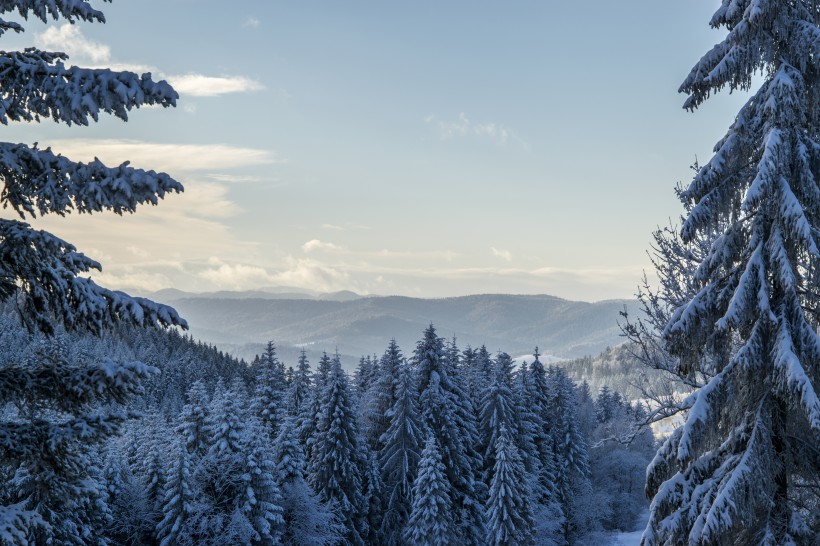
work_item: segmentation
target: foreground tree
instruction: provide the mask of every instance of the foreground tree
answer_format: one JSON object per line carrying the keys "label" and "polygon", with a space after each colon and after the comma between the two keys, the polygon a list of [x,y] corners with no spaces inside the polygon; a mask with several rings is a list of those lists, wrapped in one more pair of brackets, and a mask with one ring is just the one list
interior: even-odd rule
{"label": "foreground tree", "polygon": [[[94,405],[122,401],[138,390],[139,381],[152,369],[141,364],[73,363],[50,357],[0,369],[0,406],[12,402],[33,410],[0,423],[0,466],[15,473],[14,490],[0,498],[0,525],[4,540],[14,543],[96,543],[101,540],[96,530],[105,508],[91,498],[99,497],[89,473],[94,466],[87,449],[115,432],[126,417],[123,412],[88,413]],[[14,298],[22,320],[31,329],[53,334],[59,326],[100,332],[116,321],[163,326],[185,324],[171,308],[100,287],[82,274],[101,269],[100,264],[78,252],[74,246],[47,232],[36,230],[23,221],[0,219],[0,302]],[[149,74],[66,67],[67,55],[31,49],[0,53],[3,78],[0,82],[0,123],[53,119],[57,122],[86,125],[104,112],[126,120],[130,109],[144,105],[174,106],[178,96],[166,82],[154,82]],[[139,204],[154,204],[168,192],[181,192],[182,186],[166,174],[129,167],[127,163],[111,168],[96,160],[88,164],[74,162],[48,149],[14,143],[0,143],[0,202],[24,220],[42,214],[92,213],[110,209],[116,213],[134,212]],[[48,18],[104,22],[103,14],[84,0],[33,0],[0,3],[0,14],[16,11],[25,18],[33,16],[46,22]],[[23,31],[22,25],[0,19],[0,34]]]}
{"label": "foreground tree", "polygon": [[701,169],[682,196],[692,207],[680,233],[686,243],[718,226],[724,226],[694,275],[700,287],[694,297],[676,310],[663,333],[668,350],[679,358],[682,373],[702,374],[709,380],[680,406],[688,411],[687,423],[668,438],[649,467],[647,489],[654,498],[643,544],[811,544],[820,533],[820,405],[817,394],[820,383],[820,296],[817,291],[820,252],[816,239],[820,225],[820,83],[820,5],[810,0],[782,2],[724,0],[710,24],[728,29],[728,36],[697,63],[680,89],[689,95],[684,107],[693,111],[712,93],[728,85],[732,89],[750,89],[754,72],[763,72],[766,81],[742,108],[726,136],[716,146],[715,156]]}

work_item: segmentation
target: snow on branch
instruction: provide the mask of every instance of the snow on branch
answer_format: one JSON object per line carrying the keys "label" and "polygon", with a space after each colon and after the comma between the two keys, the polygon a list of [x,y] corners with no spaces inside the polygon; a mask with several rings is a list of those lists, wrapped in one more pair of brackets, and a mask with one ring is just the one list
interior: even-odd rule
{"label": "snow on branch", "polygon": [[[0,13],[17,12],[26,19],[31,15],[47,23],[49,15],[54,21],[61,17],[71,22],[82,20],[88,22],[106,22],[103,13],[93,8],[87,0],[0,0]],[[112,0],[102,0],[107,3]]]}
{"label": "snow on branch", "polygon": [[101,270],[100,264],[78,252],[74,246],[47,232],[35,230],[23,222],[0,219],[0,300],[17,294],[21,316],[27,326],[48,333],[53,333],[55,319],[68,329],[87,328],[96,333],[116,322],[127,322],[144,326],[168,326],[177,325],[187,329],[187,323],[170,307],[101,287],[88,278],[76,276],[94,269]]}
{"label": "snow on branch", "polygon": [[796,354],[791,332],[785,319],[781,317],[779,321],[774,350],[774,363],[776,367],[776,377],[781,389],[784,393],[798,398],[805,412],[812,429],[820,434],[820,401],[811,380],[807,374],[803,364]]}
{"label": "snow on branch", "polygon": [[2,36],[5,32],[9,31],[13,31],[19,33],[23,31],[23,27],[17,23],[3,20],[4,19],[0,19],[0,36]]}
{"label": "snow on branch", "polygon": [[59,154],[54,154],[49,147],[44,150],[22,144],[0,143],[0,178],[4,183],[0,199],[5,207],[10,206],[24,219],[26,213],[31,215],[53,213],[63,215],[73,209],[81,213],[97,212],[107,209],[117,213],[134,212],[139,204],[150,203],[154,205],[169,192],[183,192],[183,186],[167,174],[133,168],[126,162],[117,167],[108,167],[97,159],[89,163],[74,162]]}
{"label": "snow on branch", "polygon": [[47,400],[57,410],[65,412],[75,412],[96,402],[110,402],[125,403],[130,396],[142,393],[142,380],[154,373],[158,373],[158,369],[140,362],[120,363],[107,361],[99,365],[84,366],[70,365],[60,359],[49,358],[49,365],[32,366],[23,364],[11,365],[0,368],[0,405],[24,399],[37,400]]}
{"label": "snow on branch", "polygon": [[150,72],[141,76],[129,71],[118,72],[107,69],[87,69],[74,66],[66,67],[63,62],[69,58],[66,54],[41,51],[35,48],[27,48],[23,51],[0,52],[0,78],[3,84],[0,90],[0,122],[6,124],[10,121],[40,121],[41,117],[69,124],[89,125],[89,117],[96,122],[101,111],[126,120],[128,111],[141,105],[175,106],[178,95],[166,81],[153,82]]}

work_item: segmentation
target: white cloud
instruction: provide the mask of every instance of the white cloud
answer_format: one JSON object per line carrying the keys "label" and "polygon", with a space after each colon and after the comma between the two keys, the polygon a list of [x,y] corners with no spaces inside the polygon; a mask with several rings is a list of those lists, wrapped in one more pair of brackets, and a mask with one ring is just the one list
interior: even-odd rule
{"label": "white cloud", "polygon": [[101,63],[108,62],[111,57],[110,47],[100,43],[91,41],[83,35],[78,26],[68,23],[59,26],[46,28],[45,32],[35,35],[35,45],[39,48],[47,50],[55,50],[64,52],[70,56],[77,56],[95,63]]}
{"label": "white cloud", "polygon": [[103,286],[110,287],[115,287],[118,289],[135,289],[148,292],[173,287],[173,282],[165,274],[136,269],[128,267],[121,272],[110,272],[106,270],[104,273],[99,273],[93,276],[94,281]]}
{"label": "white cloud", "polygon": [[239,76],[217,77],[193,74],[173,75],[165,77],[178,93],[185,95],[204,97],[216,96],[231,93],[248,92],[261,90],[265,87],[260,83],[245,77]]}
{"label": "white cloud", "polygon": [[490,247],[491,250],[494,256],[501,258],[507,261],[512,261],[512,256],[510,251],[506,250],[498,249],[494,247]]}
{"label": "white cloud", "polygon": [[109,166],[130,160],[135,167],[149,168],[159,171],[167,171],[172,173],[225,169],[283,162],[270,152],[262,149],[246,148],[218,144],[206,145],[154,143],[134,140],[116,139],[68,139],[52,141],[53,150],[75,161],[89,161],[97,157]]}
{"label": "white cloud", "polygon": [[257,28],[259,27],[261,23],[259,19],[253,16],[251,16],[247,18],[243,24],[243,27]]}
{"label": "white cloud", "polygon": [[426,124],[436,124],[439,130],[439,135],[442,140],[447,140],[459,137],[466,137],[470,136],[489,139],[501,146],[507,145],[511,141],[518,143],[521,147],[528,151],[530,150],[529,144],[511,129],[501,124],[494,122],[487,122],[481,123],[472,121],[465,113],[460,112],[457,121],[447,122],[437,119],[434,115],[429,115],[423,118]]}
{"label": "white cloud", "polygon": [[302,245],[302,250],[305,252],[310,252],[315,250],[330,251],[340,251],[344,249],[332,243],[327,242],[323,242],[317,239],[313,239],[308,241]]}
{"label": "white cloud", "polygon": [[356,285],[351,282],[349,273],[338,268],[330,266],[308,259],[298,259],[288,258],[289,268],[274,274],[275,284],[305,288],[323,292],[337,291],[347,289],[358,290]]}
{"label": "white cloud", "polygon": [[198,273],[197,276],[212,283],[221,289],[243,290],[271,284],[276,284],[277,280],[276,277],[270,274],[263,268],[258,266],[239,264],[222,264],[217,267],[207,269]]}

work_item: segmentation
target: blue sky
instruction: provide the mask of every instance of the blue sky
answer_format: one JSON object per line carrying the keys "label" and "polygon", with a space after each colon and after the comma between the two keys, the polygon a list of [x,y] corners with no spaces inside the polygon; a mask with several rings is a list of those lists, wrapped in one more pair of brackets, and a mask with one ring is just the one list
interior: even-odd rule
{"label": "blue sky", "polygon": [[177,109],[148,108],[133,112],[127,124],[111,118],[89,127],[64,127],[48,122],[4,127],[5,141],[39,142],[78,160],[100,159],[167,171],[186,185],[186,193],[123,218],[112,215],[41,219],[36,224],[64,237],[104,264],[104,273],[93,277],[112,287],[145,290],[173,287],[189,291],[234,290],[285,285],[324,291],[348,289],[363,293],[436,297],[480,292],[545,293],[587,301],[631,296],[649,262],[645,254],[654,228],[680,213],[672,188],[688,178],[695,156],[704,162],[745,98],[739,94],[718,96],[693,115],[682,110],[677,88],[691,67],[723,34],[707,27],[717,0],[610,2],[312,2],[177,0],[119,0],[98,6],[106,12],[108,24],[28,24],[25,35],[2,37],[4,50],[32,45],[70,53],[73,64],[152,71],[156,78],[167,78],[181,93]]}

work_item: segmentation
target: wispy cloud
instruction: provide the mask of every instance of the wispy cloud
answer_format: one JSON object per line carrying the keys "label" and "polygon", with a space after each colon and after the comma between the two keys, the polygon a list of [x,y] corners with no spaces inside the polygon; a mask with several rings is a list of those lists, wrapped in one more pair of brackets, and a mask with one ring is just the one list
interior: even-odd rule
{"label": "wispy cloud", "polygon": [[511,142],[515,142],[528,151],[530,150],[529,144],[513,130],[500,123],[492,122],[476,122],[469,119],[465,113],[460,112],[456,121],[447,121],[441,120],[431,114],[424,118],[425,123],[433,125],[438,128],[440,139],[447,140],[462,137],[486,138],[501,146],[506,145]]}
{"label": "wispy cloud", "polygon": [[489,247],[494,256],[501,258],[507,261],[512,261],[512,255],[510,251],[506,250],[498,249],[494,247]]}
{"label": "wispy cloud", "polygon": [[249,16],[244,22],[242,26],[245,27],[253,28],[257,28],[259,27],[261,23],[259,19],[253,16]]}
{"label": "wispy cloud", "polygon": [[265,86],[254,80],[239,76],[228,76],[216,77],[197,74],[189,74],[185,75],[171,75],[165,77],[179,94],[201,97],[210,97],[233,93],[248,92],[262,90]]}
{"label": "wispy cloud", "polygon": [[310,252],[318,250],[327,251],[340,251],[344,249],[332,243],[326,242],[317,239],[313,239],[308,241],[302,245],[302,250],[305,252]]}
{"label": "wispy cloud", "polygon": [[109,165],[116,165],[128,159],[135,166],[167,171],[172,173],[226,169],[285,162],[268,150],[238,147],[219,144],[206,145],[159,143],[121,139],[67,139],[50,142],[54,150],[75,161],[89,161],[96,156]]}

